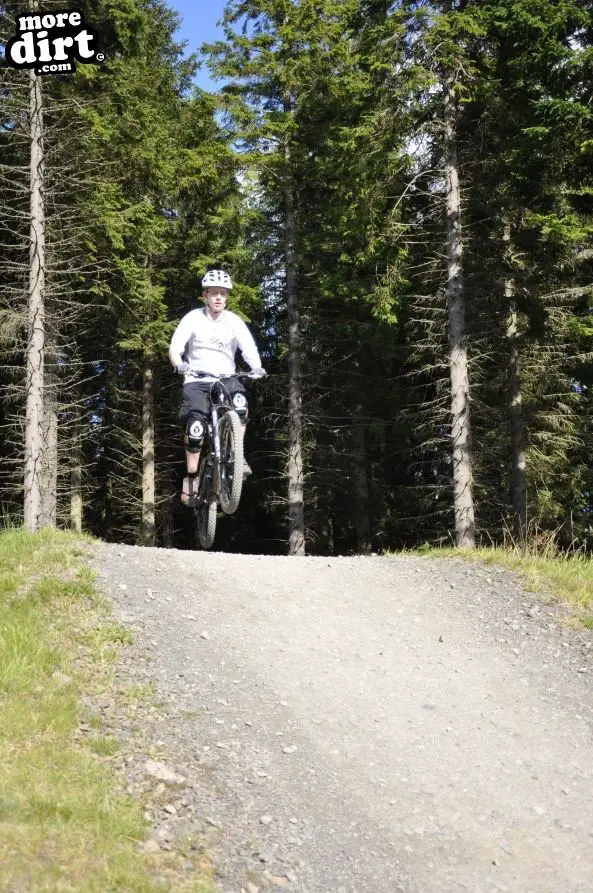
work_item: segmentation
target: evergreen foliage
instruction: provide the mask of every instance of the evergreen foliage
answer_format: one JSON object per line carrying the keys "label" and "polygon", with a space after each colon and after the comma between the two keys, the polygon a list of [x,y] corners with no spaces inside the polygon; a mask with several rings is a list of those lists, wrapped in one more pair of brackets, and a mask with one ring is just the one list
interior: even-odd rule
{"label": "evergreen foliage", "polygon": [[[217,549],[283,553],[289,536],[286,466],[290,437],[290,324],[286,269],[292,264],[298,296],[306,549],[326,555],[450,541],[454,532],[450,382],[448,366],[443,84],[452,83],[457,107],[456,133],[461,189],[466,334],[472,413],[472,455],[477,534],[484,542],[502,542],[509,531],[560,528],[560,542],[590,545],[592,500],[591,436],[593,243],[593,4],[588,0],[338,0],[228,0],[224,16],[224,38],[201,52],[225,86],[218,94],[206,94],[191,83],[198,59],[186,55],[174,36],[178,17],[164,0],[80,0],[108,60],[101,66],[78,66],[77,73],[42,79],[47,108],[45,143],[48,205],[48,376],[58,415],[58,524],[69,524],[73,494],[82,481],[83,527],[107,539],[194,548],[193,515],[178,502],[184,457],[177,415],[180,386],[168,364],[167,347],[175,323],[199,301],[201,276],[210,266],[224,267],[237,283],[230,304],[251,326],[270,377],[250,388],[251,418],[245,450],[253,469],[237,515],[218,524]],[[0,62],[0,272],[3,284],[0,306],[0,506],[11,517],[21,512],[28,240],[27,75]],[[21,4],[0,3],[0,39],[6,40]],[[148,449],[142,390],[149,371],[154,424]],[[154,532],[147,534],[147,479],[154,475]],[[294,218],[294,259],[287,259],[287,193]]]}

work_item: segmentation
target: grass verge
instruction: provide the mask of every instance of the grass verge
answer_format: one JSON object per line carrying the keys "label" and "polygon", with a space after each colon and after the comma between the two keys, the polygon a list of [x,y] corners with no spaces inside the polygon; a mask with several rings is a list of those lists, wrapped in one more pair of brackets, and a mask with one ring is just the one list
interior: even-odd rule
{"label": "grass verge", "polygon": [[159,893],[163,891],[214,892],[203,861],[190,876],[183,872],[175,853],[145,853],[139,847],[147,832],[141,804],[122,794],[121,778],[104,761],[118,748],[114,739],[82,740],[75,735],[82,716],[80,693],[98,693],[107,685],[118,650],[130,634],[110,617],[107,606],[95,592],[91,573],[81,563],[86,539],[50,529],[31,536],[19,528],[0,532],[0,869],[2,891],[106,893]]}
{"label": "grass verge", "polygon": [[576,619],[582,626],[593,629],[593,561],[588,557],[578,553],[573,554],[557,551],[552,548],[544,549],[544,555],[539,550],[539,546],[527,546],[523,549],[518,546],[504,548],[500,547],[478,547],[473,550],[425,546],[415,552],[431,557],[453,557],[501,566],[518,572],[529,589],[536,592],[547,591],[559,600],[576,608]]}

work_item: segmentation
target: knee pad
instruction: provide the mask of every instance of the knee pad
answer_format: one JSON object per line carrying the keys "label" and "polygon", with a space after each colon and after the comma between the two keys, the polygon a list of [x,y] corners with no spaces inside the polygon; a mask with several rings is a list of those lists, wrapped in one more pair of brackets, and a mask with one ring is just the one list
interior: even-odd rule
{"label": "knee pad", "polygon": [[248,402],[245,393],[237,390],[232,396],[233,407],[243,422],[246,421],[248,414]]}
{"label": "knee pad", "polygon": [[204,422],[200,419],[194,419],[187,422],[186,428],[187,438],[187,450],[191,453],[195,453],[199,452],[203,443],[205,429]]}

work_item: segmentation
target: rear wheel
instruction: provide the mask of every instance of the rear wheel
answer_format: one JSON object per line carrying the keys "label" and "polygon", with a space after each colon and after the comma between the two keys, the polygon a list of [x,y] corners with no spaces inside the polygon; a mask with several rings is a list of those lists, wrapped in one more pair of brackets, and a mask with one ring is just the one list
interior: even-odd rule
{"label": "rear wheel", "polygon": [[234,513],[238,507],[241,495],[243,480],[243,429],[238,415],[234,410],[225,413],[219,423],[220,449],[220,504],[223,512],[230,514]]}
{"label": "rear wheel", "polygon": [[201,504],[196,510],[197,522],[197,531],[199,543],[203,549],[209,549],[213,544],[215,536],[217,515],[217,506],[216,499],[210,502]]}

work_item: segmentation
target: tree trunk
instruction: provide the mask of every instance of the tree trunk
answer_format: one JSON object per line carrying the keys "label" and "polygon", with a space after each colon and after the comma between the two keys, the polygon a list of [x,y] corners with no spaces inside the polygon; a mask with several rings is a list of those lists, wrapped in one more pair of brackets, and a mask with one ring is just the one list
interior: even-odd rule
{"label": "tree trunk", "polygon": [[[286,170],[284,184],[286,285],[287,297],[289,355],[288,360],[289,396],[288,421],[288,461],[287,465],[288,479],[289,527],[289,555],[305,555],[304,495],[302,441],[301,343],[299,313],[299,303],[295,249],[296,241],[296,223],[294,205],[294,194],[291,176],[291,159],[290,146],[287,138],[285,149]],[[285,110],[290,110],[290,103],[285,100]]]}
{"label": "tree trunk", "polygon": [[505,222],[503,240],[505,244],[505,258],[507,265],[507,274],[505,278],[505,296],[509,310],[506,325],[506,335],[508,347],[509,394],[510,433],[511,437],[511,500],[513,515],[513,533],[521,541],[525,538],[527,516],[526,485],[525,427],[522,403],[522,384],[520,372],[520,356],[515,295],[515,285],[511,272],[511,223]]}
{"label": "tree trunk", "polygon": [[331,498],[327,495],[322,504],[321,525],[321,542],[326,555],[334,555],[334,529],[333,508]]}
{"label": "tree trunk", "polygon": [[167,484],[166,494],[167,495],[161,510],[162,516],[161,529],[161,541],[164,548],[174,548],[174,504],[175,496],[174,475],[171,469],[166,474],[164,478]]}
{"label": "tree trunk", "polygon": [[102,437],[103,449],[98,463],[97,472],[100,483],[99,489],[100,513],[102,524],[102,537],[107,542],[114,542],[114,516],[113,493],[114,465],[115,467],[113,441],[114,441],[116,394],[116,380],[115,361],[111,358],[107,364],[105,387],[105,402],[103,416],[104,431]]}
{"label": "tree trunk", "polygon": [[24,526],[28,531],[35,532],[43,525],[42,484],[45,445],[44,440],[44,372],[45,350],[45,215],[43,186],[44,178],[43,121],[43,103],[40,78],[31,70],[29,74],[30,92],[30,249],[28,312],[28,340],[26,360],[26,417],[25,440],[24,503]]}
{"label": "tree trunk", "polygon": [[41,471],[41,526],[56,527],[57,513],[58,459],[58,426],[57,403],[57,382],[54,372],[46,370],[44,379],[43,410],[43,459]]}
{"label": "tree trunk", "polygon": [[77,409],[77,416],[73,427],[72,438],[71,467],[70,478],[70,525],[72,530],[80,533],[82,529],[83,501],[82,498],[82,455],[81,424]]}
{"label": "tree trunk", "polygon": [[456,138],[456,100],[453,81],[449,79],[445,84],[445,113],[444,117],[446,144],[445,173],[446,179],[447,243],[448,277],[448,321],[452,419],[451,423],[455,529],[456,546],[473,548],[475,544],[475,528],[472,477],[470,413],[470,396],[465,328],[465,302],[462,259],[461,208]]}
{"label": "tree trunk", "polygon": [[367,554],[371,552],[370,541],[369,492],[367,466],[365,427],[362,418],[362,407],[358,406],[356,411],[353,434],[354,440],[354,462],[355,516],[357,547],[357,553]]}
{"label": "tree trunk", "polygon": [[143,545],[151,547],[155,546],[155,442],[154,419],[154,376],[152,362],[149,356],[145,356],[143,372],[142,433],[142,456],[143,460],[142,473],[142,535]]}

